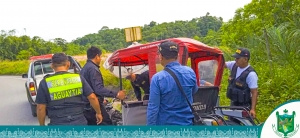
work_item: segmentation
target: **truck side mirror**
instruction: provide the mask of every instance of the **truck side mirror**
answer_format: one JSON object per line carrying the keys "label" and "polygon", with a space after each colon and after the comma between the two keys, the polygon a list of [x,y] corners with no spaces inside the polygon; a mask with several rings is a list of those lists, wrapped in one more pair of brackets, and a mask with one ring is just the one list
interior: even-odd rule
{"label": "truck side mirror", "polygon": [[22,78],[28,78],[28,75],[26,74],[22,74]]}

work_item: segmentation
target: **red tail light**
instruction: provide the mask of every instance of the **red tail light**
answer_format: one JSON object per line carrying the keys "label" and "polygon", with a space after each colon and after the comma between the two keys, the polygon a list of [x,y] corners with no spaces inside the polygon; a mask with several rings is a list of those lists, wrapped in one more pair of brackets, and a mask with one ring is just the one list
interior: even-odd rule
{"label": "red tail light", "polygon": [[220,119],[218,119],[218,123],[219,125],[223,125],[223,121]]}
{"label": "red tail light", "polygon": [[215,120],[211,122],[212,127],[213,126],[216,126],[223,125],[223,121],[221,119],[217,119],[217,121],[215,121]]}
{"label": "red tail light", "polygon": [[242,113],[242,117],[249,117],[248,111],[243,110]]}
{"label": "red tail light", "polygon": [[29,85],[29,89],[31,96],[35,96],[36,94],[35,87],[33,82],[30,82]]}

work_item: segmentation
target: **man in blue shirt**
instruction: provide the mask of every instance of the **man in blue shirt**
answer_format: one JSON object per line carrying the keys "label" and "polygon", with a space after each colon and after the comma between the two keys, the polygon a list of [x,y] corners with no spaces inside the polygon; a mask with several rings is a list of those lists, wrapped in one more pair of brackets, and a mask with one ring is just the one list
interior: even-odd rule
{"label": "man in blue shirt", "polygon": [[[153,76],[150,84],[150,95],[148,103],[147,114],[147,125],[193,125],[193,119],[194,117],[190,108],[185,98],[182,94],[173,77],[166,71],[162,70]],[[195,72],[190,68],[186,66],[182,66],[177,60],[178,55],[179,47],[176,43],[169,41],[164,41],[159,46],[159,56],[162,67],[166,67],[173,71],[178,78],[181,84],[184,91],[188,98],[190,103],[193,103],[192,95],[197,92],[197,84]]]}

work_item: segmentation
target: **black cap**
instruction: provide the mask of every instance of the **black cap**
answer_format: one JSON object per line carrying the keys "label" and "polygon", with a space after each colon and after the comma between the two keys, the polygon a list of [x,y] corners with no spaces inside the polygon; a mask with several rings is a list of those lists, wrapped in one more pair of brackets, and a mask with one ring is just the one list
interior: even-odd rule
{"label": "black cap", "polygon": [[248,49],[246,48],[239,48],[235,51],[237,52],[231,56],[237,58],[245,57],[248,57],[250,60],[250,53]]}
{"label": "black cap", "polygon": [[162,42],[158,47],[158,49],[162,56],[171,58],[175,57],[174,58],[178,56],[179,47],[175,42],[169,41],[164,41],[166,42]]}
{"label": "black cap", "polygon": [[67,56],[68,55],[66,55],[63,53],[55,53],[52,57],[52,63],[55,64],[62,64],[69,60]]}

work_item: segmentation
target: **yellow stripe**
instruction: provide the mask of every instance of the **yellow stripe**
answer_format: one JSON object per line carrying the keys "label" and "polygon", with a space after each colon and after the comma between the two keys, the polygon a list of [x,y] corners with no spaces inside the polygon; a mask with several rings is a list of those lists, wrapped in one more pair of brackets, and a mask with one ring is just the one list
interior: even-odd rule
{"label": "yellow stripe", "polygon": [[54,80],[47,82],[48,87],[50,88],[57,87],[65,85],[77,83],[81,83],[81,81],[80,77],[70,77],[72,78],[67,78]]}
{"label": "yellow stripe", "polygon": [[58,100],[72,97],[77,96],[82,94],[82,92],[80,88],[76,88],[78,89],[70,89],[65,91],[55,92],[50,94],[51,100]]}
{"label": "yellow stripe", "polygon": [[79,74],[60,74],[62,75],[57,75],[46,78],[46,82],[48,86],[49,92],[51,94],[58,92],[60,92],[72,89],[77,89],[75,88],[81,89],[82,87],[81,79],[80,78]]}

